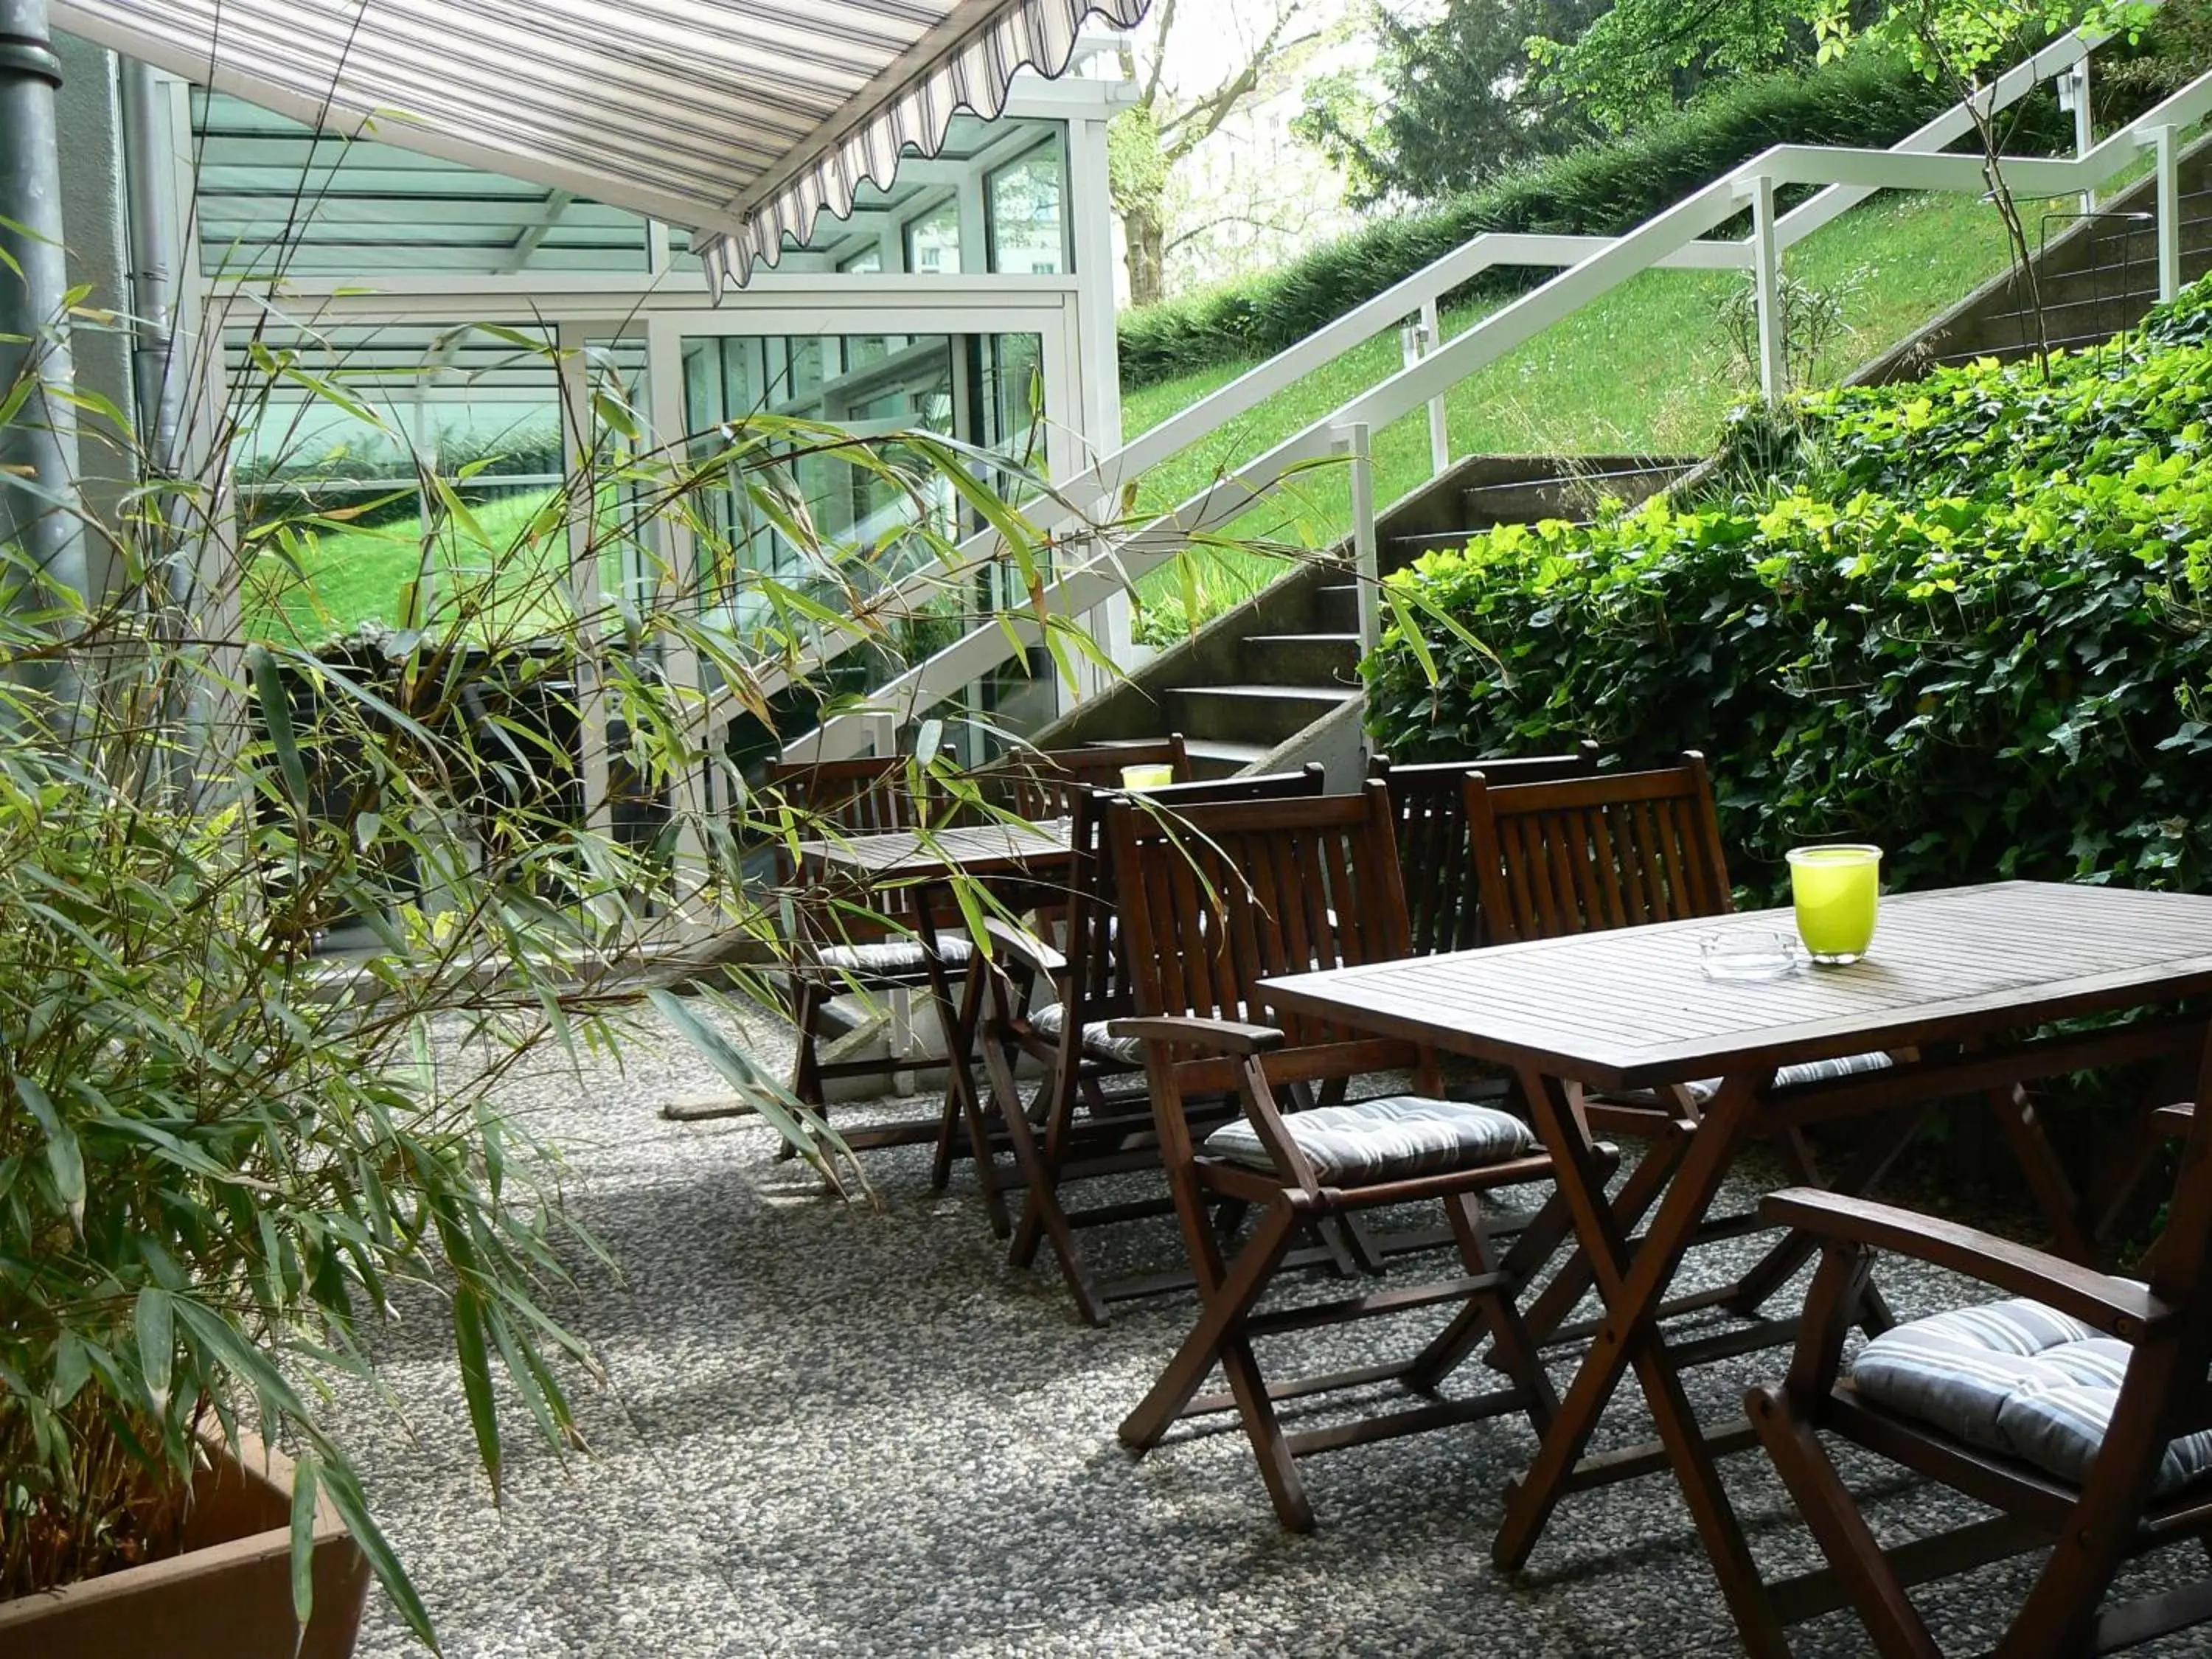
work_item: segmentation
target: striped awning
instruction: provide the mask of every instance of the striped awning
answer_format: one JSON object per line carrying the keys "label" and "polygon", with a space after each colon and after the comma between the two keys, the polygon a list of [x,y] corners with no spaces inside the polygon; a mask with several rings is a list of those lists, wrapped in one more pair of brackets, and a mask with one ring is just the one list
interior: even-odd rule
{"label": "striped awning", "polygon": [[331,131],[374,138],[562,189],[689,227],[716,282],[741,281],[757,263],[775,264],[786,240],[809,240],[821,215],[846,216],[863,180],[889,186],[902,154],[935,155],[956,112],[996,116],[1018,69],[1060,74],[1088,17],[1133,27],[1149,0],[52,0],[55,25],[201,82]]}

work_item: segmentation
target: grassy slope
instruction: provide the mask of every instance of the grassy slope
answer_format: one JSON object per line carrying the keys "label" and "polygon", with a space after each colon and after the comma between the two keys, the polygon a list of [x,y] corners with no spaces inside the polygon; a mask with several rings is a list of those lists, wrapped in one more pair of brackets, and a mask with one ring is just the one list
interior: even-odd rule
{"label": "grassy slope", "polygon": [[[1744,393],[1714,307],[1740,279],[1729,274],[1663,270],[1645,273],[1456,386],[1447,398],[1453,453],[1703,453],[1726,408]],[[2002,234],[1993,210],[1965,198],[1887,196],[1855,210],[1790,251],[1790,274],[1825,289],[1851,283],[1846,314],[1857,333],[1838,353],[1843,368],[1874,356],[2002,266]],[[269,555],[261,560],[255,632],[313,643],[373,617],[396,623],[401,591],[421,557],[416,522],[406,520],[373,530],[325,535],[317,543],[302,584]],[[1224,468],[1240,464],[1328,412],[1400,366],[1395,332],[1348,353],[1147,477],[1142,500],[1155,507],[1188,498]],[[1234,528],[1240,538],[1316,549],[1331,544],[1349,528],[1349,485],[1344,468],[1312,471]],[[1212,592],[1212,611],[1278,571],[1280,560],[1263,551],[1220,549],[1151,574],[1139,588],[1155,600],[1175,593],[1186,576]],[[1425,419],[1418,413],[1376,434],[1378,500],[1392,501],[1426,480],[1429,464]],[[1233,380],[1251,365],[1229,363],[1127,393],[1124,428],[1133,436]],[[534,493],[487,504],[477,514],[488,542],[503,548],[544,497]],[[1446,313],[1446,332],[1456,335],[1486,313],[1487,306],[1467,306]],[[460,562],[481,569],[489,556],[473,546]]]}
{"label": "grassy slope", "polygon": [[[371,619],[398,626],[404,590],[416,576],[423,556],[420,520],[406,518],[373,528],[323,533],[316,537],[298,574],[274,551],[263,551],[249,580],[246,601],[248,631],[252,636],[313,646]],[[447,605],[456,582],[487,571],[495,554],[507,556],[522,538],[521,532],[553,491],[534,489],[483,503],[471,509],[481,541],[450,526],[437,550],[437,592]],[[542,605],[566,550],[557,537],[550,543],[531,544],[501,580],[501,591],[520,592],[520,604],[533,611]],[[520,611],[500,616],[503,627],[518,620]]]}
{"label": "grassy slope", "polygon": [[[1728,273],[1653,270],[1631,281],[1457,386],[1447,398],[1452,453],[1704,453],[1726,410],[1745,392],[1715,307],[1741,278]],[[1965,198],[1885,195],[1854,210],[1789,251],[1789,274],[1825,289],[1849,286],[1846,319],[1857,333],[1838,350],[1839,371],[1871,358],[2003,266],[2003,232],[1994,210]],[[1316,420],[1401,365],[1395,333],[1350,352],[1148,477],[1143,500],[1156,507],[1189,497],[1214,477]],[[1343,468],[1309,472],[1289,487],[1285,501],[1257,510],[1235,528],[1239,536],[1315,549],[1332,544],[1349,528],[1349,484]],[[1430,475],[1426,420],[1418,413],[1376,434],[1377,498],[1387,504],[1418,487]],[[1229,382],[1251,365],[1221,365],[1127,394],[1124,428],[1133,436]],[[1221,595],[1274,574],[1280,561],[1265,552],[1210,549],[1197,556],[1196,580]],[[1170,565],[1145,578],[1139,591],[1156,600],[1175,594],[1185,575]],[[1486,303],[1446,313],[1445,332],[1458,334],[1491,308]]]}

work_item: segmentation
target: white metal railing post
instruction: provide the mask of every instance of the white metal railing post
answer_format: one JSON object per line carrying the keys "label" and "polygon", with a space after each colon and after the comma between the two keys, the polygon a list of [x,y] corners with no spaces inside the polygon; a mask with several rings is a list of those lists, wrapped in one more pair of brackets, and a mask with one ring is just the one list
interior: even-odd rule
{"label": "white metal railing post", "polygon": [[2169,302],[2178,295],[2181,287],[2181,242],[2182,232],[2179,172],[2179,134],[2173,125],[2161,125],[2152,131],[2155,157],[2159,298]]}
{"label": "white metal railing post", "polygon": [[1370,425],[1361,421],[1340,429],[1340,437],[1350,454],[1352,538],[1361,656],[1371,654],[1380,644],[1379,569],[1375,484]]}
{"label": "white metal railing post", "polygon": [[1753,269],[1759,340],[1759,362],[1762,395],[1770,403],[1778,402],[1788,391],[1785,328],[1778,245],[1775,229],[1774,185],[1771,178],[1763,173],[1749,182],[1753,220]]}
{"label": "white metal railing post", "polygon": [[[2094,147],[2094,116],[2090,80],[2090,59],[2085,55],[2055,80],[2060,108],[2073,114],[2076,158],[2086,156]],[[2080,211],[2085,216],[2094,213],[2097,197],[2094,185],[2081,191]]]}
{"label": "white metal railing post", "polygon": [[[1428,417],[1432,471],[1431,477],[1441,476],[1451,465],[1445,395],[1440,393],[1428,402]],[[1439,301],[1433,294],[1423,304],[1420,324],[1424,332],[1424,356],[1443,343]]]}
{"label": "white metal railing post", "polygon": [[[1432,296],[1424,301],[1418,319],[1401,329],[1401,366],[1410,368],[1434,351],[1441,343],[1441,324],[1437,301]],[[1440,476],[1449,467],[1450,459],[1445,397],[1441,393],[1428,401],[1427,410],[1432,478]]]}

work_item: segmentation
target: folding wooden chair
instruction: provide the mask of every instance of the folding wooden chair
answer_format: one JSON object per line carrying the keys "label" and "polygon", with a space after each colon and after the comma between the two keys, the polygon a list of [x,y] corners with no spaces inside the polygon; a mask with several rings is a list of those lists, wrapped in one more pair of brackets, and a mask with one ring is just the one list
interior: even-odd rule
{"label": "folding wooden chair", "polygon": [[[1095,1276],[1075,1235],[1082,1230],[1165,1213],[1173,1206],[1166,1195],[1079,1209],[1064,1206],[1060,1194],[1072,1183],[1158,1167],[1149,1107],[1142,1097],[1115,1100],[1102,1085],[1143,1070],[1142,1044],[1110,1036],[1106,1022],[1133,1012],[1122,962],[1119,920],[1101,838],[1108,791],[1078,790],[1071,796],[1073,862],[1059,949],[994,929],[994,943],[1050,988],[1036,1006],[1024,1006],[1019,980],[1000,981],[984,1056],[1000,1116],[1008,1124],[1030,1191],[1010,1255],[1015,1266],[1031,1266],[1041,1240],[1049,1239],[1081,1314],[1093,1326],[1108,1322],[1110,1304],[1188,1286],[1188,1270],[1101,1283]],[[1177,815],[1195,805],[1322,795],[1324,769],[1316,763],[1300,771],[1179,784],[1144,792],[1151,811]],[[1045,1067],[1046,1079],[1025,1109],[1011,1063],[1013,1053],[1025,1054]],[[1028,1132],[1031,1121],[1041,1127],[1041,1141]]]}
{"label": "folding wooden chair", "polygon": [[[1268,976],[1404,957],[1411,948],[1387,791],[1372,783],[1359,795],[1189,809],[1178,822],[1116,802],[1108,827],[1136,1016],[1111,1022],[1112,1036],[1145,1041],[1148,1082],[1164,1162],[1204,1304],[1196,1325],[1119,1436],[1141,1455],[1182,1418],[1236,1410],[1282,1523],[1305,1531],[1315,1521],[1296,1460],[1305,1455],[1510,1412],[1524,1412],[1540,1433],[1557,1402],[1513,1302],[1522,1271],[1519,1247],[1501,1263],[1492,1247],[1479,1197],[1492,1188],[1549,1179],[1552,1166],[1521,1121],[1494,1108],[1437,1099],[1434,1054],[1407,1042],[1364,1037],[1272,1008],[1259,981]],[[1302,1230],[1384,1205],[1438,1200],[1459,1242],[1462,1274],[1438,1283],[1392,1287],[1325,1302],[1261,1310],[1259,1304]],[[1458,1310],[1414,1358],[1279,1382],[1263,1377],[1253,1341],[1281,1332],[1455,1304]],[[1398,1382],[1419,1403],[1322,1429],[1286,1432],[1277,1413],[1280,1401]],[[1509,1385],[1474,1398],[1443,1400],[1437,1388],[1487,1334]],[[1412,1070],[1417,1091],[1312,1105],[1314,1085],[1400,1067]],[[1237,1091],[1243,1115],[1196,1141],[1186,1102],[1226,1090]],[[1214,1213],[1217,1204],[1257,1217],[1232,1260]],[[1215,1365],[1226,1374],[1226,1395],[1197,1395]]]}
{"label": "folding wooden chair", "polygon": [[[797,1098],[827,1117],[826,1085],[836,1079],[876,1077],[949,1063],[944,1054],[825,1060],[822,1050],[845,1032],[827,1018],[830,1003],[839,995],[891,999],[933,988],[933,972],[963,970],[973,952],[963,924],[950,917],[938,935],[941,962],[932,964],[919,930],[915,894],[911,889],[860,890],[819,881],[799,887],[787,850],[778,846],[779,878],[794,891],[790,1015],[798,1037],[792,1089]],[[875,834],[915,828],[924,819],[927,775],[909,757],[779,763],[771,768],[757,798],[754,811],[767,819],[782,807],[798,817],[802,836]],[[847,1139],[855,1150],[939,1141],[945,1131],[939,1119],[867,1129]]]}
{"label": "folding wooden chair", "polygon": [[[2109,1652],[2212,1620],[2212,1577],[2115,1606],[2105,1603],[2123,1561],[2168,1543],[2212,1548],[2212,1117],[2181,1112],[2168,1121],[2188,1134],[2164,1232],[2143,1267],[2148,1281],[2117,1278],[1953,1223],[1832,1193],[1790,1189],[1765,1200],[1767,1218],[1825,1241],[1802,1332],[1787,1380],[1749,1390],[1747,1413],[1831,1565],[1830,1572],[1768,1589],[1778,1618],[1788,1624],[1831,1606],[1852,1605],[1886,1659],[1940,1659],[1940,1651],[1906,1588],[2002,1557],[2047,1548],[2049,1554],[1994,1652],[1996,1659],[2044,1659]],[[1850,1441],[2001,1512],[2000,1516],[1885,1550],[1874,1536],[1820,1442],[1822,1432]],[[1845,1340],[1878,1249],[1936,1264],[2002,1291],[2013,1299],[1935,1316],[1893,1328],[1861,1349],[1844,1374]],[[2203,1067],[2196,1088],[2212,1086],[2212,1067]]]}
{"label": "folding wooden chair", "polygon": [[[1498,944],[1730,914],[1735,907],[1704,757],[1692,751],[1670,768],[1498,787],[1484,770],[1471,771],[1462,781],[1484,943]],[[1717,1079],[1627,1097],[1575,1094],[1577,1111],[1592,1133],[1630,1135],[1651,1144],[1614,1200],[1622,1227],[1632,1230],[1661,1194],[1719,1083]],[[1732,1286],[1697,1294],[1693,1302],[1752,1316],[1805,1261],[1811,1248],[1802,1240],[1785,1239]],[[1570,1256],[1529,1309],[1528,1325],[1547,1343],[1589,1334],[1562,1322],[1590,1286],[1589,1267],[1578,1252]],[[1838,1183],[1854,1192],[1877,1179],[1910,1138],[1909,1128],[1893,1125],[1874,1136],[1871,1152]],[[1777,1080],[1781,1086],[1821,1080],[1889,1064],[1887,1054],[1782,1068]],[[1801,1180],[1820,1182],[1812,1148],[1801,1129],[1779,1135],[1777,1146]],[[1716,1217],[1700,1229],[1698,1243],[1709,1243],[1763,1230],[1756,1213]]]}
{"label": "folding wooden chair", "polygon": [[1468,830],[1466,778],[1472,770],[1481,770],[1492,787],[1547,782],[1595,775],[1600,753],[1597,744],[1583,741],[1571,752],[1526,757],[1478,759],[1400,766],[1378,753],[1370,763],[1369,777],[1389,788],[1400,866],[1404,876],[1413,952],[1425,955],[1465,950],[1484,943],[1480,927],[1480,893]]}

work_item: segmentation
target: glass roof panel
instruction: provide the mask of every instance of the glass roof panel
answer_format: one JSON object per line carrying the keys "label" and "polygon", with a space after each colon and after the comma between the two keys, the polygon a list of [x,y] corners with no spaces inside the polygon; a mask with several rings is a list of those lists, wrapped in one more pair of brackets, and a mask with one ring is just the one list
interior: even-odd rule
{"label": "glass roof panel", "polygon": [[[647,222],[640,216],[555,190],[378,143],[325,135],[228,94],[192,91],[192,124],[200,160],[198,211],[204,270],[211,275],[471,275],[557,271],[647,272]],[[822,255],[811,263],[829,270],[895,234],[903,221],[945,202],[957,188],[1060,129],[1059,122],[956,117],[937,158],[907,160],[890,190],[863,185],[849,220],[823,219],[814,243],[792,252]],[[672,233],[677,264],[698,269],[683,230]]]}

